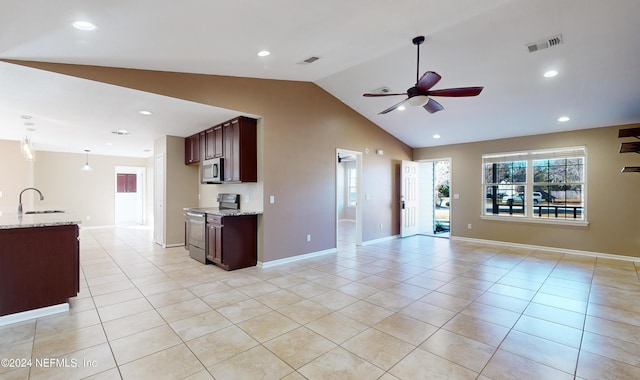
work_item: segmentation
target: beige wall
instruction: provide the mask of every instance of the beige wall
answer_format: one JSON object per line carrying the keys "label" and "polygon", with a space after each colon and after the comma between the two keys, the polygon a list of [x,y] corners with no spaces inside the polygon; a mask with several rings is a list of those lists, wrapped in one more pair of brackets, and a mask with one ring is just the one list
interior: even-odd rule
{"label": "beige wall", "polygon": [[[576,250],[626,255],[640,257],[640,175],[633,173],[620,173],[622,166],[640,166],[640,157],[636,154],[618,154],[619,146],[622,140],[617,137],[619,128],[634,126],[617,126],[569,132],[428,148],[414,149],[414,160],[447,157],[452,157],[452,180],[451,193],[461,194],[459,200],[452,199],[451,218],[453,236],[492,240]],[[486,220],[480,218],[484,196],[481,184],[483,154],[535,149],[581,146],[587,146],[587,217],[589,223],[587,227]],[[472,230],[466,229],[471,222]]]}
{"label": "beige wall", "polygon": [[[82,221],[82,227],[113,225],[115,212],[115,189],[116,181],[115,166],[126,166],[145,167],[148,174],[152,169],[147,167],[149,161],[144,158],[120,157],[96,155],[89,155],[89,163],[93,170],[86,172],[80,170],[86,160],[86,154],[81,154],[38,151],[34,165],[34,179],[33,186],[41,190],[45,198],[43,201],[36,200],[32,206],[38,209],[60,209],[72,214]],[[152,195],[147,186],[147,198]]]}
{"label": "beige wall", "polygon": [[[20,153],[20,143],[17,141],[0,140],[0,192],[2,192],[0,199],[0,212],[14,213],[17,212],[18,200],[20,192],[27,187],[33,186],[32,176],[33,168],[33,163],[26,161]],[[31,207],[34,192],[29,191],[24,193],[22,200],[25,208]],[[38,159],[37,153],[35,158]]]}
{"label": "beige wall", "polygon": [[[363,192],[371,194],[371,198],[362,205],[364,218],[363,241],[371,240],[395,235],[399,233],[397,191],[397,167],[400,159],[411,159],[412,149],[370,122],[316,85],[306,82],[280,81],[126,69],[28,62],[21,64],[140,90],[263,116],[263,172],[265,201],[271,194],[276,197],[276,204],[264,203],[264,214],[262,220],[263,255],[260,259],[265,262],[335,248],[336,243],[335,186],[335,148],[358,151],[384,149],[385,156],[377,156],[373,153],[363,156]],[[312,242],[306,242],[306,234],[313,234]]]}

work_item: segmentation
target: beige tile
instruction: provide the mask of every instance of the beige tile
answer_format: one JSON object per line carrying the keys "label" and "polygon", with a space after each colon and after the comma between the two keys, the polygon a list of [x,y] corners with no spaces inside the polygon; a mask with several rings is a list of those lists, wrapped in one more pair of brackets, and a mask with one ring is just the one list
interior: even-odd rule
{"label": "beige tile", "polygon": [[394,285],[386,290],[390,292],[399,295],[411,298],[415,300],[419,299],[425,296],[431,292],[430,290],[404,282]]}
{"label": "beige tile", "polygon": [[[0,359],[19,359],[19,360],[31,358],[32,356],[32,352],[33,344],[32,340],[25,340],[20,342],[9,344],[4,344],[0,345]],[[5,376],[10,377],[9,373],[14,371],[21,366],[19,365],[7,365],[6,366],[4,362],[0,367],[0,378],[4,378]],[[10,376],[17,375],[14,374]]]}
{"label": "beige tile", "polygon": [[204,313],[170,323],[171,328],[177,333],[183,341],[188,341],[208,334],[229,326],[232,324],[229,320],[216,311],[212,310]]}
{"label": "beige tile", "polygon": [[373,365],[344,349],[339,346],[302,367],[297,371],[309,379],[320,380],[325,379],[329,380],[338,379],[352,380],[371,379],[376,379],[385,374],[383,370]]}
{"label": "beige tile", "polygon": [[[78,379],[82,379],[99,374],[103,372],[117,367],[108,344],[104,343],[99,345],[94,346],[60,356],[55,356],[60,361],[52,362],[50,366],[36,363],[34,358],[34,363],[31,369],[30,379],[59,379],[63,380]],[[39,357],[39,359],[49,358],[51,357]]]}
{"label": "beige tile", "polygon": [[215,380],[211,374],[206,370],[202,370],[184,378],[184,380]]}
{"label": "beige tile", "polygon": [[416,349],[389,370],[389,373],[400,379],[471,379],[476,379],[478,374],[468,369],[421,349]]}
{"label": "beige tile", "polygon": [[336,347],[336,344],[330,341],[318,334],[304,327],[299,327],[265,343],[264,346],[293,368],[297,369],[329,351]]}
{"label": "beige tile", "polygon": [[225,328],[187,342],[186,343],[189,348],[197,357],[204,366],[208,367],[226,360],[259,344],[258,342],[236,326],[230,326]]}
{"label": "beige tile", "polygon": [[426,303],[420,301],[416,301],[399,311],[401,313],[437,327],[441,327],[457,314],[455,312],[448,310]]}
{"label": "beige tile", "polygon": [[41,358],[61,356],[69,353],[107,342],[103,329],[101,325],[94,325],[74,330],[61,334],[50,335],[34,340],[33,353],[33,358]]}
{"label": "beige tile", "polygon": [[387,370],[393,366],[415,348],[415,346],[373,328],[369,328],[358,335],[344,342],[341,346],[346,349],[382,369]]}
{"label": "beige tile", "polygon": [[90,310],[75,312],[66,312],[43,318],[37,319],[36,338],[43,337],[49,335],[54,335],[85,327],[99,324],[100,322],[97,311],[94,309],[88,309]]}
{"label": "beige tile", "polygon": [[591,316],[587,316],[586,318],[584,330],[590,332],[626,341],[631,343],[640,344],[640,327],[632,325],[626,323],[618,322]]}
{"label": "beige tile", "polygon": [[522,332],[575,348],[579,348],[581,343],[583,331],[582,330],[532,317],[523,315],[512,329]]}
{"label": "beige tile", "polygon": [[318,319],[306,325],[310,329],[330,340],[338,344],[339,344],[356,335],[365,330],[368,326],[345,316],[337,312],[334,312]]}
{"label": "beige tile", "polygon": [[325,275],[320,277],[313,280],[313,282],[321,285],[331,289],[336,289],[341,287],[352,282],[353,281],[340,276],[329,274]]}
{"label": "beige tile", "polygon": [[259,342],[264,342],[274,338],[294,329],[300,326],[299,324],[288,318],[276,311],[273,311],[242,322],[236,325]]}
{"label": "beige tile", "polygon": [[287,290],[282,289],[277,291],[259,296],[254,298],[254,299],[275,310],[277,310],[292,304],[302,301],[304,298],[298,295]]}
{"label": "beige tile", "polygon": [[389,291],[381,291],[366,298],[365,297],[365,301],[379,306],[390,310],[397,311],[401,309],[414,302],[416,300],[413,298],[404,296],[393,293]]}
{"label": "beige tile", "polygon": [[151,310],[141,313],[113,320],[103,323],[103,327],[109,340],[112,341],[139,332],[166,324],[165,320],[154,310]]}
{"label": "beige tile", "polygon": [[109,321],[128,316],[136,314],[153,309],[152,305],[144,298],[141,298],[124,302],[99,308],[98,309],[99,314],[103,323]]}
{"label": "beige tile", "polygon": [[380,290],[384,290],[397,285],[401,281],[397,281],[378,276],[373,275],[358,281],[358,283],[370,286],[376,288]]}
{"label": "beige tile", "polygon": [[134,380],[146,378],[149,379],[167,379],[172,378],[177,379],[181,379],[194,374],[205,369],[192,352],[183,344],[181,344],[152,354],[120,366],[120,370],[123,380],[133,379]]}
{"label": "beige tile", "polygon": [[504,338],[509,332],[508,328],[479,319],[462,314],[458,314],[442,327],[447,330],[480,342],[496,347],[501,343]]}
{"label": "beige tile", "polygon": [[363,299],[373,294],[377,293],[380,289],[367,285],[363,284],[359,282],[352,282],[337,289],[341,292],[347,294],[356,298]]}
{"label": "beige tile", "polygon": [[581,349],[583,352],[585,351],[612,359],[617,361],[626,363],[640,368],[640,358],[637,353],[640,353],[640,345],[601,335],[596,334],[589,332],[585,332],[582,342]]}
{"label": "beige tile", "polygon": [[208,368],[212,375],[217,379],[279,379],[293,372],[293,369],[268,350],[261,346],[258,346],[214,365]]}
{"label": "beige tile", "polygon": [[137,288],[132,288],[92,297],[96,306],[97,307],[102,307],[119,303],[132,300],[143,297],[142,292],[141,294]]}
{"label": "beige tile", "polygon": [[303,300],[280,309],[279,312],[291,319],[301,324],[306,324],[332,312],[332,310],[310,300]]}
{"label": "beige tile", "polygon": [[152,277],[158,280],[154,282],[145,283],[137,285],[137,287],[141,293],[148,297],[152,296],[157,294],[164,293],[175,290],[179,290],[184,288],[182,284],[177,281],[172,280],[169,276],[163,275],[163,277]]}
{"label": "beige tile", "polygon": [[211,307],[204,302],[198,298],[173,304],[157,309],[158,313],[169,323],[192,317],[196,315],[211,311]]}
{"label": "beige tile", "polygon": [[578,356],[578,349],[567,346],[527,334],[512,330],[505,339],[500,348],[501,349],[557,369],[567,373],[573,373],[576,367]]}
{"label": "beige tile", "polygon": [[130,281],[126,280],[121,280],[119,281],[106,283],[104,284],[90,286],[91,294],[95,297],[97,296],[115,292],[124,290],[134,288],[134,284]]}
{"label": "beige tile", "polygon": [[492,306],[474,302],[462,310],[461,313],[465,315],[510,328],[516,323],[522,314]]}
{"label": "beige tile", "polygon": [[640,312],[631,311],[592,303],[589,303],[587,313],[588,315],[611,320],[628,324],[640,327]]}
{"label": "beige tile", "polygon": [[[573,380],[573,375],[520,356],[511,353],[503,350],[498,350],[481,373],[491,379],[498,380],[528,379],[535,380],[541,379],[550,380]],[[606,377],[597,377],[603,379]]]}
{"label": "beige tile", "polygon": [[3,326],[0,326],[0,346],[8,345],[19,342],[27,341],[31,341],[35,338],[36,324],[36,320],[32,320]]}
{"label": "beige tile", "polygon": [[217,309],[218,312],[234,323],[238,323],[270,312],[272,309],[252,299],[249,299],[244,301],[234,304]]}
{"label": "beige tile", "polygon": [[440,291],[435,291],[430,293],[424,297],[419,300],[422,302],[427,303],[445,309],[456,312],[459,312],[471,303],[471,300],[462,298],[439,292]]}
{"label": "beige tile", "polygon": [[281,289],[277,286],[263,281],[238,287],[235,289],[252,298],[258,297],[258,296],[266,294],[280,290]]}
{"label": "beige tile", "polygon": [[201,297],[201,299],[214,309],[218,309],[221,308],[245,301],[251,298],[235,289],[229,288],[230,290],[218,292],[215,292],[209,295]]}
{"label": "beige tile", "polygon": [[111,342],[111,347],[117,363],[121,365],[154,353],[164,350],[182,343],[180,339],[168,325],[164,325],[150,329],[118,339]]}
{"label": "beige tile", "polygon": [[604,379],[627,380],[636,380],[640,378],[640,367],[634,366],[608,358],[584,351],[581,351],[579,359],[576,374],[579,378],[590,379]]}
{"label": "beige tile", "polygon": [[[445,294],[451,296],[469,301],[472,301],[484,293],[484,290],[482,290],[465,286],[456,285],[452,283],[448,283],[437,289],[437,291],[430,294]],[[428,297],[428,295],[422,298]]]}
{"label": "beige tile", "polygon": [[531,303],[526,309],[523,314],[537,318],[579,329],[583,327],[586,314],[573,312],[568,310],[556,308],[554,307],[535,303]]}
{"label": "beige tile", "polygon": [[305,298],[310,298],[327,292],[332,289],[319,284],[311,282],[306,282],[296,285],[287,288],[287,290]]}
{"label": "beige tile", "polygon": [[489,292],[487,292],[482,295],[476,299],[476,302],[500,308],[519,313],[523,312],[529,304],[529,301],[507,296]]}
{"label": "beige tile", "polygon": [[440,329],[423,343],[420,348],[479,373],[484,368],[496,350],[494,346],[489,345],[443,329]]}
{"label": "beige tile", "polygon": [[327,308],[334,311],[341,309],[359,300],[354,297],[341,292],[334,290],[330,291],[319,295],[314,297],[310,298],[310,300]]}
{"label": "beige tile", "polygon": [[197,297],[187,289],[175,289],[169,291],[156,294],[147,297],[148,300],[156,309],[181,302],[186,301],[193,300]]}
{"label": "beige tile", "polygon": [[530,301],[535,295],[536,291],[508,285],[502,284],[495,284],[489,288],[488,291],[489,292],[502,295],[524,300]]}
{"label": "beige tile", "polygon": [[373,327],[379,330],[404,341],[415,346],[419,345],[423,342],[437,330],[437,327],[410,317],[400,313],[396,313],[374,325]]}
{"label": "beige tile", "polygon": [[359,301],[338,311],[340,313],[350,318],[358,321],[369,326],[375,325],[377,323],[393,314],[393,311],[373,304],[366,301]]}

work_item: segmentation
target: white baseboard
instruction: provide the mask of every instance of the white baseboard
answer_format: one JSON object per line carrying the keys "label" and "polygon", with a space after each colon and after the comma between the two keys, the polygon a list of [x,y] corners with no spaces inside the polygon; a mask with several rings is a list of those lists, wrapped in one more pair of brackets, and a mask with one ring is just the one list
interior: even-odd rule
{"label": "white baseboard", "polygon": [[337,252],[337,248],[333,248],[325,250],[314,252],[276,260],[265,262],[258,261],[257,267],[262,268],[268,268],[297,261],[307,259]]}
{"label": "white baseboard", "polygon": [[69,309],[69,303],[64,303],[60,304],[41,308],[17,313],[7,315],[0,317],[0,326],[11,324],[28,320],[38,318],[55,314],[68,311]]}
{"label": "white baseboard", "polygon": [[469,242],[473,243],[486,244],[518,248],[541,250],[559,253],[578,255],[591,257],[612,259],[636,262],[640,262],[640,257],[629,256],[607,253],[577,250],[553,247],[524,244],[490,240],[472,238],[452,236],[451,235],[450,240]]}
{"label": "white baseboard", "polygon": [[362,246],[365,246],[382,242],[392,240],[397,239],[401,236],[397,235],[394,235],[390,236],[377,239],[365,241],[362,242]]}

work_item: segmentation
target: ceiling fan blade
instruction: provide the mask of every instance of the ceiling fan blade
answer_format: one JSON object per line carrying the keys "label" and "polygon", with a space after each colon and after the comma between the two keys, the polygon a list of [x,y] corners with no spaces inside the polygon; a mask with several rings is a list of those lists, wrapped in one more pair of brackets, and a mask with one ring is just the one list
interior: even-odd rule
{"label": "ceiling fan blade", "polygon": [[402,101],[380,112],[379,114],[385,114],[390,112],[394,110],[406,102],[409,99],[406,99]]}
{"label": "ceiling fan blade", "polygon": [[462,97],[475,96],[479,94],[483,89],[483,87],[463,87],[459,88],[454,88],[435,90],[426,92],[426,95],[431,96],[458,97]]}
{"label": "ceiling fan blade", "polygon": [[432,114],[439,111],[443,110],[445,108],[439,103],[430,97],[428,101],[423,107],[423,108]]}
{"label": "ceiling fan blade", "polygon": [[386,93],[382,94],[374,93],[366,93],[362,95],[365,97],[379,97],[390,96],[407,95],[407,93]]}
{"label": "ceiling fan blade", "polygon": [[428,91],[431,88],[441,80],[441,76],[435,72],[431,71],[427,71],[417,82],[416,87],[419,91],[424,92]]}

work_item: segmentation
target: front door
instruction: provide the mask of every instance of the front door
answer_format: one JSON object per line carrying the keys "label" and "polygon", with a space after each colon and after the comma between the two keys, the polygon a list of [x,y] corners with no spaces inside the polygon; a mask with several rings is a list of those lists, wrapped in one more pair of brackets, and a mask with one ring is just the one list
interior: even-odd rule
{"label": "front door", "polygon": [[403,160],[401,164],[401,181],[400,198],[401,206],[400,210],[401,214],[400,219],[401,220],[400,233],[401,237],[411,236],[420,233],[418,213],[419,207],[418,184],[419,163],[410,161]]}

